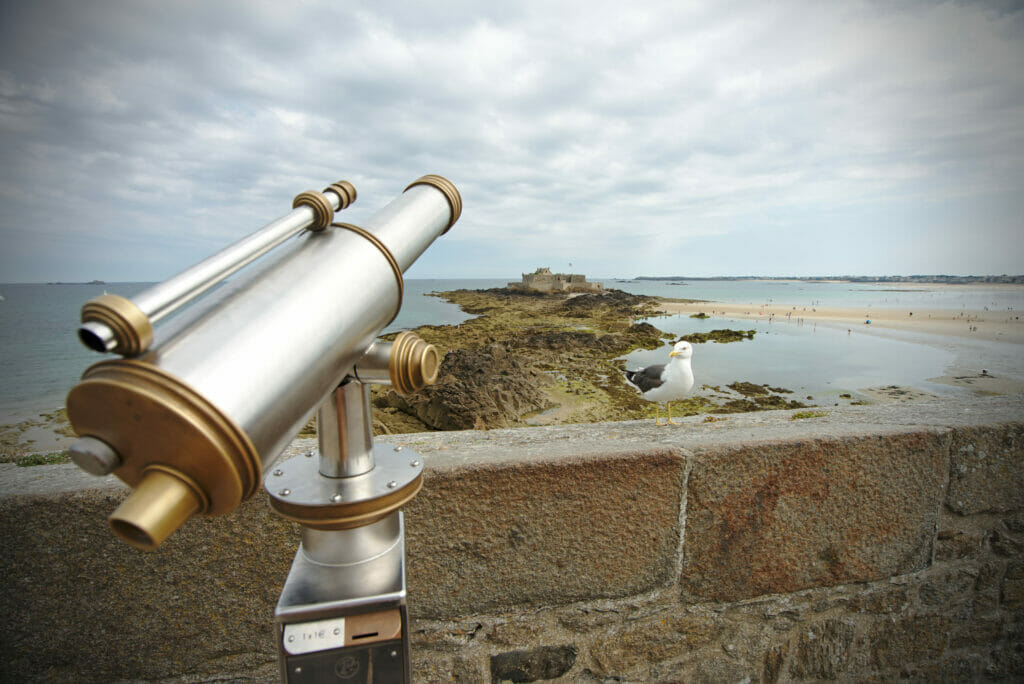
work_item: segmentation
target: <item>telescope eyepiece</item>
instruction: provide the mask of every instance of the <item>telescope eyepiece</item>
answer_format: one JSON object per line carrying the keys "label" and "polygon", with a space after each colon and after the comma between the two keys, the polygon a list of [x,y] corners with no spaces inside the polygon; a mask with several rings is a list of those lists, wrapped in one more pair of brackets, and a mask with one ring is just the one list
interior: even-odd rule
{"label": "telescope eyepiece", "polygon": [[109,516],[108,521],[113,532],[124,541],[142,550],[154,550],[173,532],[203,507],[205,497],[196,484],[180,472],[160,465],[147,467],[142,480],[123,503]]}

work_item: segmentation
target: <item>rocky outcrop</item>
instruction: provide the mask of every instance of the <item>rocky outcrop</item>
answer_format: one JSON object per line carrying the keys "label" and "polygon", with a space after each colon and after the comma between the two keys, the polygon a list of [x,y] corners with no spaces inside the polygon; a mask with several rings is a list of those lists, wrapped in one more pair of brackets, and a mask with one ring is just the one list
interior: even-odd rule
{"label": "rocky outcrop", "polygon": [[455,349],[446,355],[440,367],[438,382],[413,395],[404,397],[391,390],[376,403],[414,416],[430,428],[440,430],[508,427],[518,423],[521,415],[543,409],[549,404],[541,388],[552,381],[546,375],[529,364],[523,357],[511,352],[505,345],[493,344],[482,349]]}
{"label": "rocky outcrop", "polygon": [[622,335],[609,334],[603,335],[579,331],[547,331],[524,335],[513,342],[517,347],[525,347],[538,350],[569,351],[577,349],[585,350],[616,351],[622,348],[625,342]]}
{"label": "rocky outcrop", "polygon": [[565,315],[571,317],[590,317],[598,313],[605,312],[628,316],[639,307],[648,306],[654,308],[656,302],[650,297],[635,295],[617,290],[608,290],[602,293],[587,294],[570,297],[565,300],[561,307]]}
{"label": "rocky outcrop", "polygon": [[[577,295],[497,288],[486,290],[458,290],[436,294],[476,317],[457,326],[425,326],[415,330],[424,340],[449,353],[441,369],[439,384],[412,397],[400,397],[392,392],[378,392],[375,400],[374,427],[376,434],[440,430],[505,427],[524,424],[552,424],[651,417],[655,407],[641,397],[622,375],[623,356],[636,349],[658,349],[673,337],[642,319],[660,314],[656,299],[615,290]],[[748,400],[723,391],[724,402],[697,395],[672,406],[681,415],[712,411],[728,413],[776,408],[796,408],[804,405],[764,392]],[[751,338],[753,332],[717,330],[702,337],[722,341]]]}

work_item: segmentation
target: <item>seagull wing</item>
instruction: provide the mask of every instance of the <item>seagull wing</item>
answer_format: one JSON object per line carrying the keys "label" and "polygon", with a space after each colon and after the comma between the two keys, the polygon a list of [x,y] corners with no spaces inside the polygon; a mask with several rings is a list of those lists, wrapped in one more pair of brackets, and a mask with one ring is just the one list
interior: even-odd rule
{"label": "seagull wing", "polygon": [[654,365],[635,371],[625,371],[626,379],[643,393],[650,391],[659,387],[665,382],[664,378],[665,364]]}

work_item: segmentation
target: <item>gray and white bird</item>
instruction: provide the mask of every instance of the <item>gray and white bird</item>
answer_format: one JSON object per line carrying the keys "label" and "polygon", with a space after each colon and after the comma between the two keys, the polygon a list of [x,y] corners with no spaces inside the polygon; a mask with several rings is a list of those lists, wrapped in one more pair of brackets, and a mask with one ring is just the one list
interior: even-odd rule
{"label": "gray and white bird", "polygon": [[626,380],[641,392],[641,396],[646,400],[666,404],[667,418],[665,423],[659,422],[658,410],[655,411],[655,424],[659,426],[671,424],[678,425],[671,418],[670,402],[682,399],[691,391],[694,385],[694,376],[691,368],[692,346],[687,341],[679,341],[674,346],[668,363],[653,365],[634,371],[625,371]]}

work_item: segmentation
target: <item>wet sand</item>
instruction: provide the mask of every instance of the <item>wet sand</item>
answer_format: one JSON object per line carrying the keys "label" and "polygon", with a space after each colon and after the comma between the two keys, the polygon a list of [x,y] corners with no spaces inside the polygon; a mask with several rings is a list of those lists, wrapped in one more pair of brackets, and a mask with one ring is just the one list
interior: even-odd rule
{"label": "wet sand", "polygon": [[1024,345],[1024,314],[1016,311],[956,310],[946,309],[924,309],[915,311],[893,308],[846,308],[777,306],[767,305],[756,307],[748,305],[712,302],[685,303],[681,302],[664,302],[662,306],[669,313],[692,314],[703,312],[709,315],[732,318],[782,321],[803,319],[804,323],[820,323],[838,327],[866,330],[881,328],[948,337],[962,337]]}

